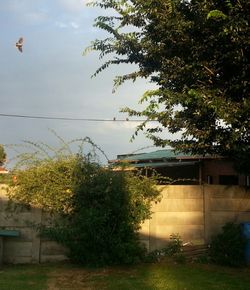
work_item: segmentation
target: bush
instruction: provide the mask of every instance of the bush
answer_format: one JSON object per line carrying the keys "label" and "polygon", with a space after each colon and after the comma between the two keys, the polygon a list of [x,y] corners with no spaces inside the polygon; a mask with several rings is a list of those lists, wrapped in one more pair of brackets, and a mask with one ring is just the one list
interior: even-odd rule
{"label": "bush", "polygon": [[162,251],[163,252],[165,256],[172,256],[176,254],[180,254],[182,247],[182,242],[181,238],[179,234],[171,234],[170,237],[170,241],[167,246],[168,247],[163,248]]}
{"label": "bush", "polygon": [[154,188],[151,180],[141,176],[132,175],[125,172],[114,172],[95,163],[89,163],[83,158],[79,158],[78,163],[75,169],[75,186],[71,213],[64,216],[63,221],[54,227],[46,234],[70,249],[70,256],[73,261],[83,264],[98,266],[110,264],[129,264],[137,262],[143,258],[145,251],[140,242],[138,236],[138,232],[141,222],[150,217],[150,202],[158,198],[159,192]]}
{"label": "bush", "polygon": [[[55,214],[49,227],[39,227],[42,234],[69,248],[69,257],[75,262],[87,265],[98,266],[110,264],[130,264],[141,260],[145,254],[145,250],[139,240],[138,233],[141,223],[151,215],[150,209],[152,201],[159,201],[159,193],[155,186],[154,179],[129,173],[124,171],[116,172],[102,166],[93,160],[89,154],[57,154],[53,157],[30,160],[25,167],[15,171],[16,181],[11,188],[9,195],[12,200],[34,206],[38,206]],[[63,152],[59,147],[58,153]]]}
{"label": "bush", "polygon": [[218,264],[236,267],[240,267],[245,264],[244,253],[245,248],[246,244],[246,238],[243,236],[241,227],[239,224],[231,223],[227,223],[223,226],[221,234],[220,233],[212,239],[209,251],[210,256],[212,261]]}
{"label": "bush", "polygon": [[4,184],[10,184],[12,181],[12,176],[9,174],[0,174],[0,185],[1,183]]}
{"label": "bush", "polygon": [[167,246],[158,251],[158,249],[151,252],[147,254],[144,260],[146,262],[157,262],[161,260],[161,258],[166,257],[171,257],[178,263],[185,263],[186,261],[186,257],[183,255],[182,250],[182,243],[183,245],[181,238],[179,234],[171,234],[170,236],[170,240],[167,245]]}
{"label": "bush", "polygon": [[76,156],[70,155],[66,157],[60,158],[45,159],[30,165],[23,169],[14,170],[13,174],[15,177],[14,181],[8,192],[9,198],[20,203],[29,204],[30,206],[43,208],[44,210],[60,213],[70,211],[73,192],[73,171],[76,164]]}

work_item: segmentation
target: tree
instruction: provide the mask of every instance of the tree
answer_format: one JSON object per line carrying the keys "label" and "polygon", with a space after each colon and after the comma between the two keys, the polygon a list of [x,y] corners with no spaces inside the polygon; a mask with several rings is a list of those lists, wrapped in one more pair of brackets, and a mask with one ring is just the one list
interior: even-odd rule
{"label": "tree", "polygon": [[[113,16],[101,16],[96,19],[95,26],[110,33],[111,37],[101,40],[94,40],[88,50],[100,51],[100,57],[111,56],[94,74],[95,76],[110,65],[114,64],[131,63],[138,65],[138,70],[128,74],[116,77],[114,81],[115,88],[127,80],[135,80],[140,77],[150,79],[156,86],[156,90],[146,91],[139,102],[148,104],[140,111],[125,107],[122,111],[132,116],[137,116],[147,118],[137,128],[136,135],[139,130],[145,130],[147,136],[158,146],[163,146],[169,145],[178,150],[195,154],[218,154],[235,158],[239,171],[250,172],[250,134],[249,61],[250,51],[249,40],[250,2],[246,0],[189,0],[133,0],[129,1],[119,0],[101,0],[92,2],[92,6],[98,6],[104,9],[113,9]],[[171,133],[181,133],[181,138],[173,141],[169,138],[162,138],[161,133],[167,130]],[[159,121],[154,128],[145,127],[150,120]]]}
{"label": "tree", "polygon": [[6,154],[3,146],[0,144],[0,165],[1,165],[5,162],[6,158]]}

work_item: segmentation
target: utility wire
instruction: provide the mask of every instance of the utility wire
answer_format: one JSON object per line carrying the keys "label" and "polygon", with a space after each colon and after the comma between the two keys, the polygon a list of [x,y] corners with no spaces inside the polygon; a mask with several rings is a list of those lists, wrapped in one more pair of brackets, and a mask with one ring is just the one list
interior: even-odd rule
{"label": "utility wire", "polygon": [[136,119],[131,120],[127,118],[125,119],[117,119],[115,118],[111,119],[85,118],[76,118],[62,117],[58,117],[40,116],[28,115],[10,114],[4,114],[0,113],[0,117],[8,117],[17,118],[32,119],[36,119],[55,120],[76,121],[98,122],[137,122],[156,121],[154,120],[147,120],[140,119],[134,120]]}

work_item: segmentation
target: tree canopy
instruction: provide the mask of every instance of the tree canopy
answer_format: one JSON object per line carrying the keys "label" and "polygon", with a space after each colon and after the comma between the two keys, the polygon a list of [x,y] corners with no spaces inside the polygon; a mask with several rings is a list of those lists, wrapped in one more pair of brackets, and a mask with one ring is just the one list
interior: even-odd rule
{"label": "tree canopy", "polygon": [[[113,10],[106,16],[101,16],[96,19],[95,26],[108,32],[111,36],[103,40],[95,40],[88,49],[99,51],[101,58],[108,56],[108,60],[98,69],[94,75],[99,73],[110,65],[115,64],[134,64],[138,65],[138,70],[115,78],[114,87],[118,86],[127,80],[135,80],[140,77],[147,78],[156,85],[156,89],[145,92],[140,102],[146,104],[144,109],[140,111],[129,108],[122,109],[131,116],[143,117],[147,120],[139,125],[135,134],[140,130],[144,130],[149,138],[158,146],[170,145],[178,150],[195,154],[218,154],[238,158],[239,170],[250,173],[249,163],[250,155],[250,134],[249,61],[250,51],[249,40],[250,0],[140,0],[96,0],[91,5]],[[181,133],[181,139],[162,138],[160,133],[167,130],[171,133]],[[158,121],[153,129],[145,126],[151,120]]]}
{"label": "tree canopy", "polygon": [[6,154],[3,146],[0,144],[0,165],[1,165],[5,162],[6,158]]}

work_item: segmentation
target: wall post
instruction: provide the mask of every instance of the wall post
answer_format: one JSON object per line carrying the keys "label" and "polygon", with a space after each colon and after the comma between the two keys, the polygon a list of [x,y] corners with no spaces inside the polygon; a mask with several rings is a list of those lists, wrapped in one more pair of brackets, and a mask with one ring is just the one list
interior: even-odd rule
{"label": "wall post", "polygon": [[204,236],[205,244],[209,244],[211,239],[211,206],[210,202],[211,198],[211,193],[209,189],[209,186],[205,185],[201,185],[203,192],[203,198],[204,216]]}
{"label": "wall post", "polygon": [[[31,229],[33,230],[32,235],[32,241],[31,258],[31,262],[34,263],[40,263],[41,249],[41,238],[38,234],[35,229]],[[33,222],[36,224],[41,224],[42,218],[42,210],[38,208],[32,208],[32,210]]]}

